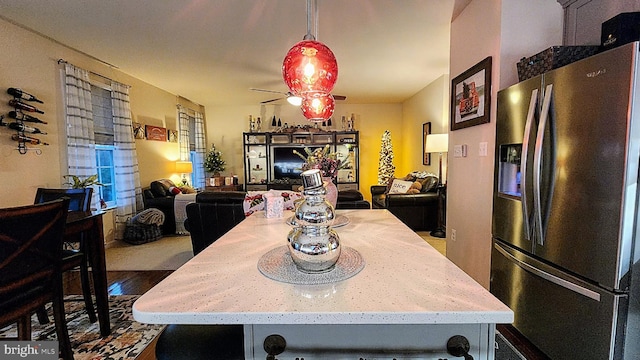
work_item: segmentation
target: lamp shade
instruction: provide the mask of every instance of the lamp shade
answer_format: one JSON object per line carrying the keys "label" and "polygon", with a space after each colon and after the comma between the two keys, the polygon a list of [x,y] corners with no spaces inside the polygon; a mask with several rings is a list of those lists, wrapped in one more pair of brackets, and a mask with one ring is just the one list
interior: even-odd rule
{"label": "lamp shade", "polygon": [[193,169],[192,162],[188,161],[176,161],[176,172],[179,173],[192,173]]}
{"label": "lamp shade", "polygon": [[427,134],[425,142],[425,153],[439,153],[448,152],[448,134]]}
{"label": "lamp shade", "polygon": [[335,106],[335,102],[333,97],[331,94],[323,92],[307,92],[303,94],[302,99],[301,109],[305,118],[313,122],[320,122],[325,121],[333,115]]}
{"label": "lamp shade", "polygon": [[313,40],[303,40],[294,45],[288,52],[283,60],[282,73],[285,82],[294,95],[301,95],[305,92],[312,91],[331,92],[337,80],[338,72],[337,61],[333,53],[327,46],[320,42]]}

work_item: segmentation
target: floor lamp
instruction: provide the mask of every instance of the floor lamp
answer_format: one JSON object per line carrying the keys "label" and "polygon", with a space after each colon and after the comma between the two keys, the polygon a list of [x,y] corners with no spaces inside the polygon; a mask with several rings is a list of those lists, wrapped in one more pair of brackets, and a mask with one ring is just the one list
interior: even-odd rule
{"label": "floor lamp", "polygon": [[430,233],[431,236],[441,238],[445,238],[446,236],[443,226],[444,206],[444,197],[443,195],[444,187],[442,165],[442,161],[443,153],[448,152],[448,134],[428,134],[425,140],[425,152],[430,153],[439,153],[438,191],[438,211],[437,228]]}

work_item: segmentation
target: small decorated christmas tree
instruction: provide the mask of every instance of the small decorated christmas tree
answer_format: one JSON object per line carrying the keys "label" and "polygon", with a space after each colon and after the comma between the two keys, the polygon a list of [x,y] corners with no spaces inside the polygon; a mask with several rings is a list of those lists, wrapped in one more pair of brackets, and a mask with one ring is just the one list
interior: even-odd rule
{"label": "small decorated christmas tree", "polygon": [[380,154],[379,160],[378,177],[378,184],[386,185],[389,181],[389,180],[393,178],[395,170],[395,166],[393,164],[393,159],[394,157],[390,131],[386,129],[382,136]]}
{"label": "small decorated christmas tree", "polygon": [[207,155],[204,163],[204,167],[207,172],[212,172],[215,176],[219,176],[220,172],[224,171],[226,163],[222,158],[222,153],[219,151],[217,151],[214,144],[212,144],[212,148]]}

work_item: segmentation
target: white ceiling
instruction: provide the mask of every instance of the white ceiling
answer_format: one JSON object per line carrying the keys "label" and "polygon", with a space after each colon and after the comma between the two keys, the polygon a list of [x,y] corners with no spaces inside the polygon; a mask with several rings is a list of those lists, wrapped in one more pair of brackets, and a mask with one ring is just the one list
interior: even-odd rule
{"label": "white ceiling", "polygon": [[[0,17],[11,22],[43,34],[61,43],[115,66],[121,71],[165,90],[201,104],[216,105],[257,104],[262,101],[274,98],[274,94],[249,91],[251,87],[287,92],[281,73],[282,60],[289,49],[307,33],[306,0],[160,0],[152,1],[130,0],[0,0]],[[347,103],[400,103],[449,70],[449,22],[472,0],[318,0],[318,40],[329,46],[337,57],[339,69],[338,80],[333,93],[347,96]]]}

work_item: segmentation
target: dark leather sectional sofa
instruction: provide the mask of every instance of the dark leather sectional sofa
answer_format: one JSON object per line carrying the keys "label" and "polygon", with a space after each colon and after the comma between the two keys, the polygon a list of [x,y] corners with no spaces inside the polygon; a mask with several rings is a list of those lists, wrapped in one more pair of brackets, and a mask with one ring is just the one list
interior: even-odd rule
{"label": "dark leather sectional sofa", "polygon": [[372,209],[387,209],[410,228],[415,231],[430,231],[436,229],[438,225],[438,206],[439,196],[437,187],[429,190],[429,191],[416,194],[387,194],[387,185],[371,185],[372,203]]}

